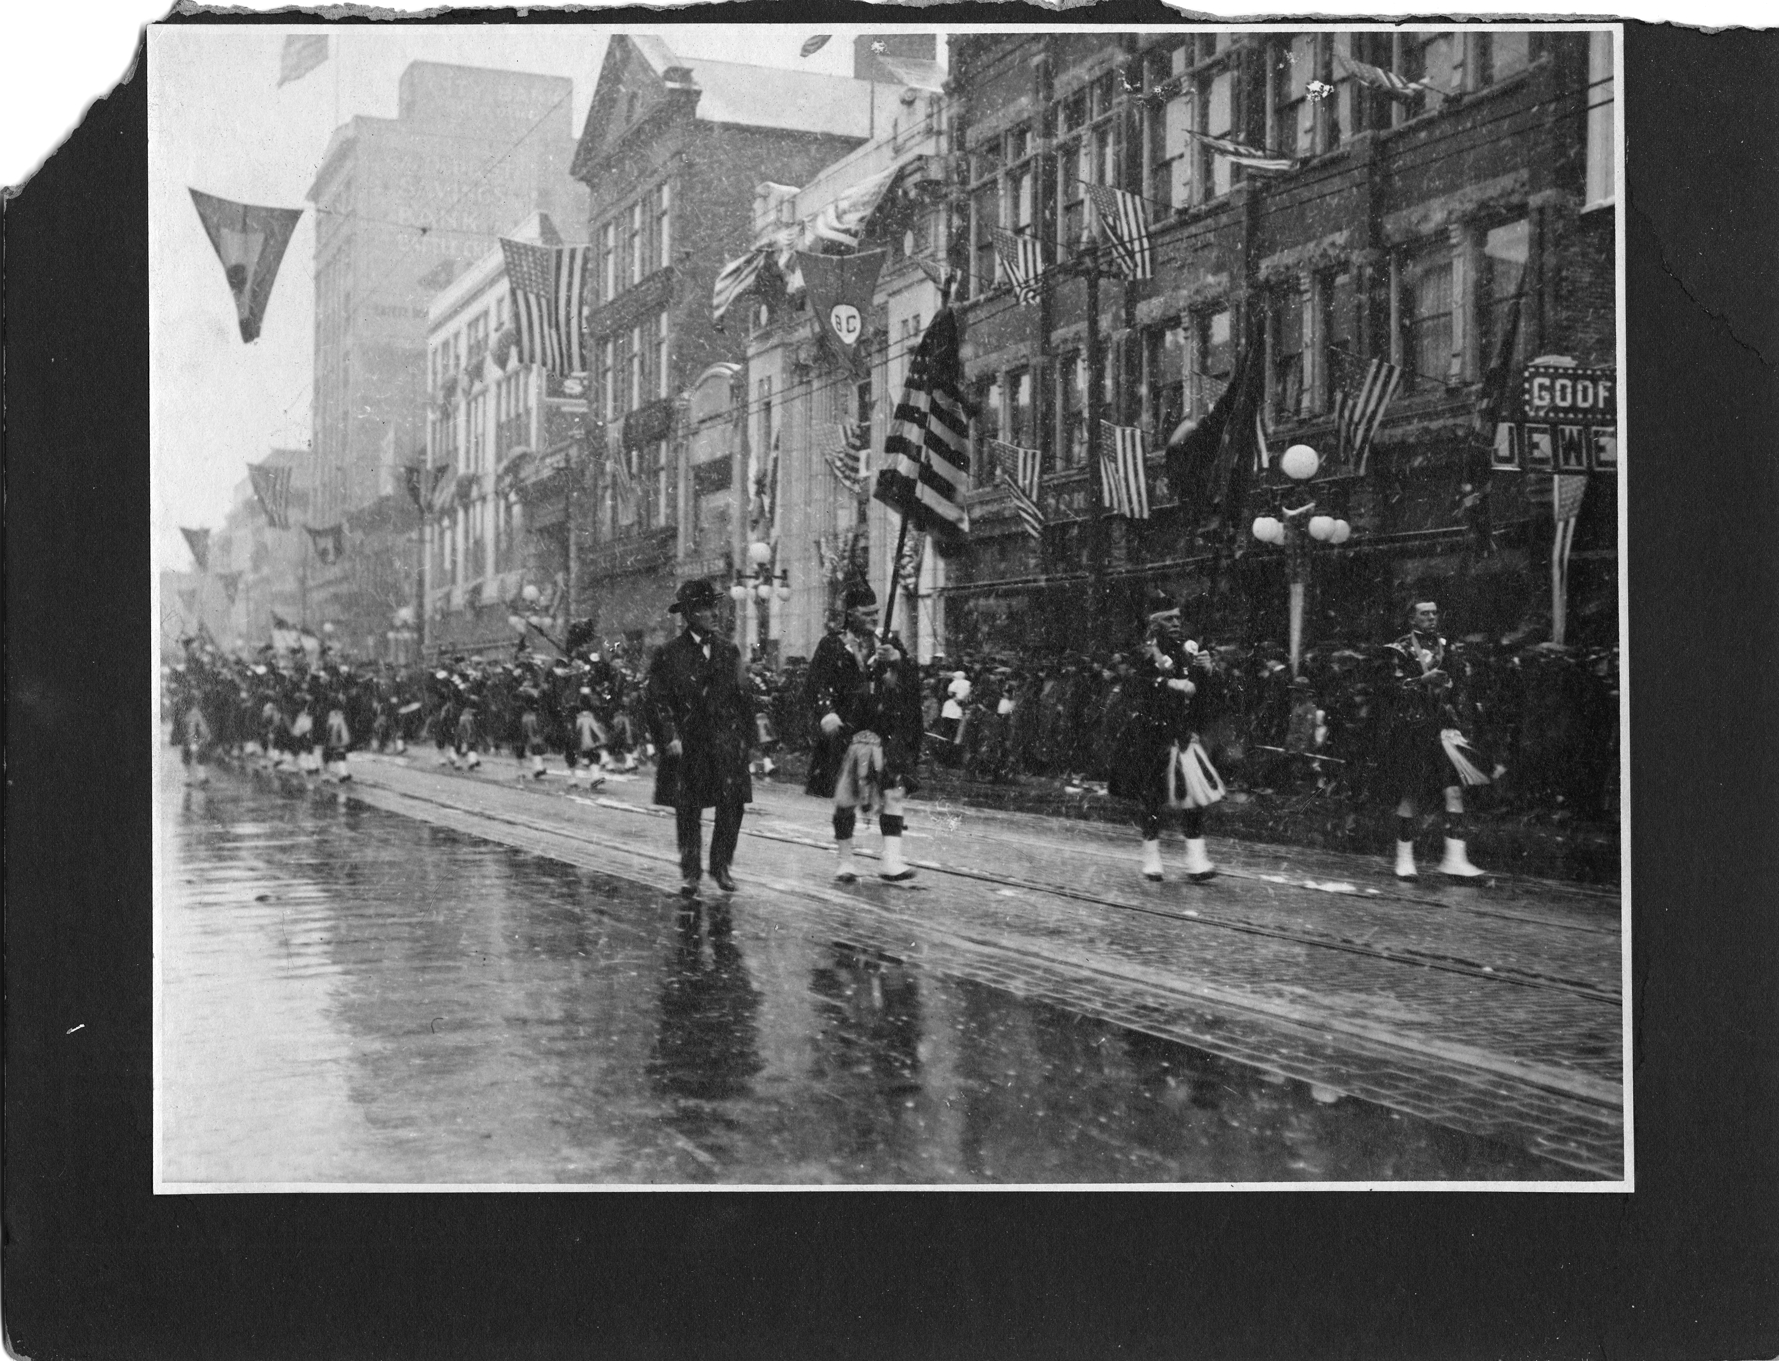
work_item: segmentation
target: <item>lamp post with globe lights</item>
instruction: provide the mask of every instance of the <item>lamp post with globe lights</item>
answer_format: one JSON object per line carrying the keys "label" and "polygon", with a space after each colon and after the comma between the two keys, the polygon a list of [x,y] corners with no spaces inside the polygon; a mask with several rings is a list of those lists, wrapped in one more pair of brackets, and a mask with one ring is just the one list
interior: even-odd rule
{"label": "lamp post with globe lights", "polygon": [[405,664],[416,659],[411,654],[412,645],[417,635],[415,627],[416,613],[413,605],[403,605],[394,611],[392,618],[392,627],[387,636],[389,641],[393,660],[399,664]]}
{"label": "lamp post with globe lights", "polygon": [[[739,619],[750,599],[758,601],[757,616],[759,623],[747,631],[751,639],[756,639],[763,645],[769,629],[769,604],[775,597],[782,602],[790,598],[788,569],[773,573],[771,565],[775,551],[770,543],[757,540],[749,543],[746,553],[751,572],[737,571],[728,593],[736,605]],[[748,650],[743,648],[743,661],[745,665]]]}
{"label": "lamp post with globe lights", "polygon": [[543,627],[552,621],[550,616],[541,611],[541,594],[535,584],[527,583],[522,589],[520,597],[522,608],[509,614],[506,622],[522,637],[528,628],[535,632],[559,652],[566,656],[568,650]]}
{"label": "lamp post with globe lights", "polygon": [[1286,552],[1289,598],[1289,657],[1293,679],[1299,676],[1309,556],[1309,540],[1337,545],[1347,543],[1353,530],[1347,519],[1316,513],[1317,501],[1312,498],[1292,507],[1285,507],[1286,500],[1296,500],[1312,490],[1312,480],[1322,464],[1318,453],[1305,443],[1289,446],[1279,460],[1279,469],[1292,481],[1276,493],[1274,512],[1256,518],[1251,528],[1255,539],[1283,547]]}

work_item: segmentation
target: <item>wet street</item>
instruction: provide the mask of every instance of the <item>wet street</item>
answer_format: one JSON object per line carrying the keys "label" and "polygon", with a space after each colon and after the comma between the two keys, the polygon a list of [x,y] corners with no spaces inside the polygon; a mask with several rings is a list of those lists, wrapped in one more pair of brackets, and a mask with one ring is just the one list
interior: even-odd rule
{"label": "wet street", "polygon": [[163,1185],[726,1185],[1533,1181],[1617,1179],[1623,1173],[1617,895],[1521,880],[1478,886],[1396,885],[1380,861],[1211,840],[1226,873],[1209,884],[1142,882],[1129,837],[1109,827],[914,803],[908,845],[923,871],[915,889],[832,884],[823,803],[765,783],[746,820],[732,902],[712,891],[691,911],[674,895],[672,821],[649,807],[646,775],[573,796],[560,776],[520,783],[511,762],[493,758],[473,777],[422,761],[354,756],[349,786],[218,766],[206,787],[188,788],[175,752],[162,752],[158,1147]]}

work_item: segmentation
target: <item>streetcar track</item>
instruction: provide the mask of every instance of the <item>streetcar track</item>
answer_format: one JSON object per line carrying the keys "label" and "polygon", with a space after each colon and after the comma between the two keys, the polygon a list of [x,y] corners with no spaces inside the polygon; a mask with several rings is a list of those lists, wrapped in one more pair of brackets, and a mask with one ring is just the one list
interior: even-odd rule
{"label": "streetcar track", "polygon": [[[1480,980],[1567,994],[1615,1008],[1622,1007],[1622,994],[1556,976],[1538,974],[1509,966],[1485,966],[1460,959],[1389,950],[1307,932],[1269,926],[1195,909],[1192,913],[1118,899],[1089,891],[927,861],[916,861],[924,869],[962,879],[1007,886],[1191,925],[1202,925],[1303,946],[1336,951],[1391,964],[1430,969]],[[742,832],[756,838],[826,850],[831,843],[811,837],[757,827],[749,829],[744,821]],[[651,818],[666,818],[666,812],[602,796],[588,801],[613,810]],[[606,844],[574,830],[560,833],[592,847]],[[477,813],[510,825],[525,827],[529,824],[503,814]],[[522,793],[541,795],[554,793],[521,785],[512,786]],[[446,801],[418,795],[407,795],[438,806],[453,807]],[[1274,882],[1261,876],[1236,873],[1251,882]],[[861,848],[854,854],[875,858],[875,853]],[[1281,885],[1300,890],[1299,884]],[[496,787],[508,787],[503,780]]]}

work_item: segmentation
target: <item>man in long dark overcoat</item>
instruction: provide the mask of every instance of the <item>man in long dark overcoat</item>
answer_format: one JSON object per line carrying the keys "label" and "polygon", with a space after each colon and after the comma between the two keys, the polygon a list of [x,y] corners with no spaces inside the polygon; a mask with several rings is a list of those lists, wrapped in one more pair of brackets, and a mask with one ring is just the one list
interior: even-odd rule
{"label": "man in long dark overcoat", "polygon": [[684,618],[684,632],[657,651],[649,670],[646,689],[646,715],[658,755],[654,802],[675,808],[683,896],[696,897],[701,877],[701,809],[714,807],[709,863],[712,879],[725,894],[736,890],[730,871],[745,804],[751,802],[750,749],[755,730],[750,700],[741,680],[738,649],[714,630],[719,595],[710,581],[696,580],[683,583],[670,609]]}

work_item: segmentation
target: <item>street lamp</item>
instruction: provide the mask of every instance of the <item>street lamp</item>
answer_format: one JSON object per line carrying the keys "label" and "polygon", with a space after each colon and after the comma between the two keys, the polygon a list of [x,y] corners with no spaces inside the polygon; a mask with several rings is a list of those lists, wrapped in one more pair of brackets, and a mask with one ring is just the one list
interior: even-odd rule
{"label": "street lamp", "polygon": [[[1308,539],[1339,545],[1351,538],[1351,525],[1345,519],[1322,514],[1312,515],[1317,503],[1313,499],[1289,509],[1279,508],[1279,513],[1257,517],[1251,527],[1256,540],[1286,548],[1289,589],[1289,656],[1293,678],[1299,676],[1308,565]],[[1309,483],[1321,466],[1319,454],[1307,444],[1295,444],[1286,449],[1278,465],[1291,481],[1291,487],[1307,493]]]}
{"label": "street lamp", "polygon": [[751,596],[761,602],[760,619],[763,627],[769,627],[769,614],[765,608],[774,597],[781,601],[787,601],[790,597],[788,568],[775,574],[771,569],[774,550],[770,542],[755,540],[748,545],[745,555],[752,571],[746,572],[737,570],[728,594],[736,604],[738,613]]}

